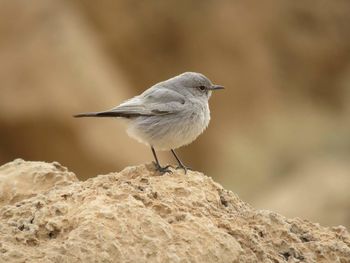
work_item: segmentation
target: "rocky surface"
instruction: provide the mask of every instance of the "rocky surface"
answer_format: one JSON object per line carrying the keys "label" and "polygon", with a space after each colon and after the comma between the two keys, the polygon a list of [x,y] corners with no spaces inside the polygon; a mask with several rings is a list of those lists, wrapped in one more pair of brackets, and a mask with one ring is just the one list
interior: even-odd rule
{"label": "rocky surface", "polygon": [[[25,194],[15,202],[13,198],[3,199],[0,211],[0,262],[350,262],[350,235],[343,226],[328,228],[300,219],[289,219],[270,211],[256,210],[241,200],[234,194],[201,173],[191,171],[186,175],[181,171],[173,170],[173,173],[161,176],[154,170],[152,165],[143,165],[127,168],[120,172],[97,176],[86,181],[78,181],[74,175],[57,163],[27,162],[17,160],[0,167],[0,181],[4,186],[12,176],[16,183],[22,177],[27,183],[17,185],[28,193],[32,187],[30,196]],[[39,173],[39,181],[31,180]],[[50,183],[41,183],[46,176]],[[11,188],[2,188],[2,196],[6,191]]]}
{"label": "rocky surface", "polygon": [[39,162],[27,162],[21,159],[16,159],[15,161],[6,164],[0,167],[0,207],[7,204],[14,204],[20,201],[44,192],[55,186],[67,185],[68,184],[77,181],[75,174],[69,171],[58,163],[56,162],[51,163]]}

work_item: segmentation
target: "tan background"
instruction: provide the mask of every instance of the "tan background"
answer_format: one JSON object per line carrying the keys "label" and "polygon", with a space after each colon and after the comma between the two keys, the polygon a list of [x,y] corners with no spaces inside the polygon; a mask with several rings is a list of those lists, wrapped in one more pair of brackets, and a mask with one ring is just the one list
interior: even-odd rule
{"label": "tan background", "polygon": [[[180,154],[186,164],[211,176],[255,206],[280,212],[289,217],[298,216],[329,225],[350,225],[350,5],[347,1],[199,1],[141,1],[119,0],[85,1],[1,0],[0,8],[0,164],[19,157],[29,160],[58,161],[78,174],[83,179],[96,174],[119,170],[126,166],[152,161],[152,156],[149,149],[127,137],[123,122],[104,119],[73,119],[70,115],[80,112],[106,109],[140,92],[154,83],[185,71],[200,71],[214,82],[225,86],[226,90],[214,95],[211,100],[212,120],[208,130],[193,144],[180,150]],[[163,163],[173,161],[168,153],[161,153]]]}

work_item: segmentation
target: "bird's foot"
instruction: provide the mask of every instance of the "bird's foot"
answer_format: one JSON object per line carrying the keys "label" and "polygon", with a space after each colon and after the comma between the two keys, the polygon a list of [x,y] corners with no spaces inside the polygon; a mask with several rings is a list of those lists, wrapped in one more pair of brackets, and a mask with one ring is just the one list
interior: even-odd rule
{"label": "bird's foot", "polygon": [[179,165],[175,168],[176,170],[181,169],[183,169],[185,174],[187,174],[188,169],[189,170],[193,170],[193,169],[182,164]]}
{"label": "bird's foot", "polygon": [[162,175],[166,173],[171,173],[173,172],[169,169],[167,168],[171,167],[171,165],[167,165],[163,167],[158,164],[154,162],[153,163],[155,166],[156,171],[160,172],[161,174]]}

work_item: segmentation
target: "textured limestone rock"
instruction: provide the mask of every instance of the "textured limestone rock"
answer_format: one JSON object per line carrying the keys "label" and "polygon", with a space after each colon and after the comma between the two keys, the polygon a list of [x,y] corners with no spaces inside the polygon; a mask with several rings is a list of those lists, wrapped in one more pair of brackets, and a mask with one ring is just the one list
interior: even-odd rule
{"label": "textured limestone rock", "polygon": [[[209,177],[197,172],[190,172],[186,175],[179,171],[161,176],[155,172],[152,165],[142,165],[127,168],[121,172],[97,176],[86,181],[66,180],[67,184],[54,184],[50,190],[12,204],[2,206],[0,210],[0,262],[231,262],[350,262],[350,235],[344,227],[326,228],[302,219],[288,219],[271,211],[257,211],[242,201],[233,193],[224,189]],[[23,176],[27,176],[23,161],[18,169],[23,169]],[[38,168],[49,164],[37,163]],[[33,162],[27,162],[29,166],[33,167]],[[57,169],[57,177],[61,176]],[[62,174],[68,172],[62,169]]]}
{"label": "textured limestone rock", "polygon": [[12,162],[6,164],[0,167],[0,207],[7,204],[12,204],[35,195],[46,191],[55,186],[68,184],[77,180],[75,174],[69,171],[58,163],[56,162],[51,163],[39,162],[27,162],[21,159],[17,159]]}

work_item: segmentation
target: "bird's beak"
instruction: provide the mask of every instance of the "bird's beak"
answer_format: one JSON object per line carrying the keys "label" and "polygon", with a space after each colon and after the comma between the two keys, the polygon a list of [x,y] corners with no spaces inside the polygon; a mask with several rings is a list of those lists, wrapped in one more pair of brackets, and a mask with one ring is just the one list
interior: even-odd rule
{"label": "bird's beak", "polygon": [[212,90],[217,90],[224,89],[224,87],[220,85],[213,85],[207,89]]}

